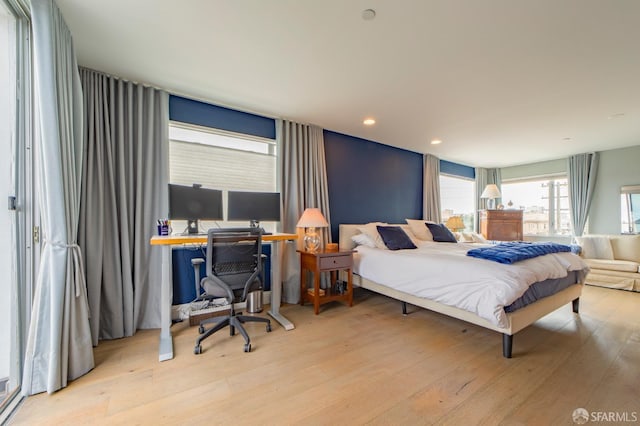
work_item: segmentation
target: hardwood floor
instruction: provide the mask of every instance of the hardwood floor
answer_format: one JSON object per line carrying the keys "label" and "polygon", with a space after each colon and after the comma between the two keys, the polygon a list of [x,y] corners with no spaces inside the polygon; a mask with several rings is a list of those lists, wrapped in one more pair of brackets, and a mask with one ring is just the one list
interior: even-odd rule
{"label": "hardwood floor", "polygon": [[453,424],[573,424],[572,411],[581,407],[591,412],[616,412],[640,419],[640,294],[586,286],[581,299],[580,315],[572,314],[570,303],[514,336],[514,358],[502,358],[500,334],[415,307],[408,316],[402,316],[399,302],[356,288],[352,309],[339,302],[323,306],[320,315],[313,315],[313,306],[286,305],[281,311],[296,324],[295,330],[287,332],[274,322],[273,333],[266,333],[263,325],[249,324],[247,328],[252,340],[252,353],[243,353],[243,338],[223,332],[204,341],[202,355],[192,354],[197,328],[184,323],[173,325],[175,359],[158,363],[158,330],[141,331],[131,338],[102,342],[95,350],[96,369],[53,395],[41,394],[27,398],[9,424],[307,424]]}

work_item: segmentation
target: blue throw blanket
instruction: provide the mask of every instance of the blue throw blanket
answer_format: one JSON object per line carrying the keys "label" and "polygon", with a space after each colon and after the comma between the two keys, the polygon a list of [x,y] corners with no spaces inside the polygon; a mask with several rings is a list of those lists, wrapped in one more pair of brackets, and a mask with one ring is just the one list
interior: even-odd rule
{"label": "blue throw blanket", "polygon": [[549,242],[508,242],[489,247],[480,248],[469,250],[467,253],[468,256],[490,260],[505,264],[511,264],[515,262],[547,254],[561,252],[571,252],[571,247],[566,245]]}

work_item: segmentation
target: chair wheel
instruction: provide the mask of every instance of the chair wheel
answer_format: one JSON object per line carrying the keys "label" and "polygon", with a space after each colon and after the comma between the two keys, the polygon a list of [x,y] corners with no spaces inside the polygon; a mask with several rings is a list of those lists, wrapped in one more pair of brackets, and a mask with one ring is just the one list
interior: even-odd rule
{"label": "chair wheel", "polygon": [[251,344],[249,343],[247,344],[245,344],[244,348],[244,352],[251,352]]}
{"label": "chair wheel", "polygon": [[203,325],[200,325],[198,329],[199,334],[203,334],[205,333],[205,329]]}
{"label": "chair wheel", "polygon": [[230,329],[230,336],[234,336],[235,334],[235,327],[231,326]]}
{"label": "chair wheel", "polygon": [[269,324],[267,324],[266,329],[267,332],[271,332],[272,330],[271,325]]}
{"label": "chair wheel", "polygon": [[202,350],[201,345],[200,346],[199,344],[194,347],[194,354],[199,355],[197,354],[201,354]]}

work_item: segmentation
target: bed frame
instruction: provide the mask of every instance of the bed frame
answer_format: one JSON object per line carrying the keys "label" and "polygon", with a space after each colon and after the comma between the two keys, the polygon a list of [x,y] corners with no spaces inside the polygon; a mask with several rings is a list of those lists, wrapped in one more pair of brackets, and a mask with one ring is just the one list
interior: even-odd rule
{"label": "bed frame", "polygon": [[[500,328],[473,313],[393,289],[382,284],[364,278],[354,272],[353,277],[353,285],[361,287],[398,300],[402,302],[403,314],[406,314],[406,303],[421,307],[459,319],[502,333],[503,339],[503,357],[512,358],[513,335],[546,315],[571,302],[574,314],[579,312],[579,300],[584,282],[579,282],[553,295],[546,297],[513,312],[506,314],[509,324],[507,328]],[[352,250],[355,246],[350,237],[360,232],[356,229],[363,225],[351,224],[340,224],[339,229],[339,242],[340,250]]]}

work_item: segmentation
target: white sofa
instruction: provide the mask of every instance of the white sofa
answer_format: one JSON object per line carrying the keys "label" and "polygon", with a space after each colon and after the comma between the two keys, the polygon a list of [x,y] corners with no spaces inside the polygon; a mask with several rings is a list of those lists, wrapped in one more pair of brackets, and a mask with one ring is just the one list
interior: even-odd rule
{"label": "white sofa", "polygon": [[640,235],[590,235],[575,238],[582,249],[581,255],[591,269],[586,278],[586,284],[640,292]]}

